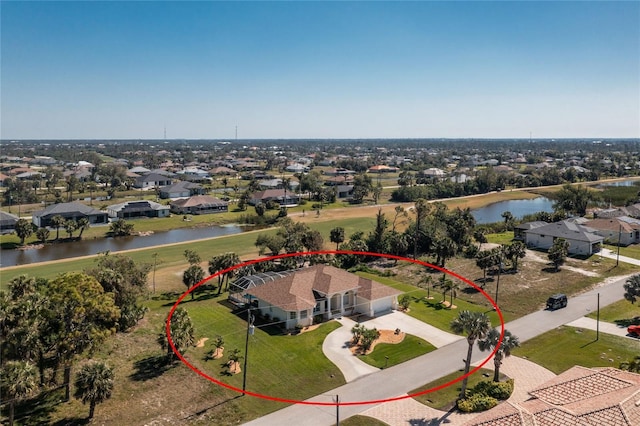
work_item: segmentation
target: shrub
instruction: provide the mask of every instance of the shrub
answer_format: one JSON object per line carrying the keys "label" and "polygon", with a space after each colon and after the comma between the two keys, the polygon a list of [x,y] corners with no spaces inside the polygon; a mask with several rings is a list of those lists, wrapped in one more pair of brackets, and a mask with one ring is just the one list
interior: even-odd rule
{"label": "shrub", "polygon": [[514,382],[512,378],[505,382],[481,381],[472,389],[471,394],[474,395],[481,395],[491,397],[500,400],[505,400],[509,398],[513,391]]}
{"label": "shrub", "polygon": [[475,394],[465,399],[458,400],[457,405],[459,410],[465,412],[474,412],[485,411],[490,409],[494,407],[498,404],[498,400],[492,397],[479,394]]}

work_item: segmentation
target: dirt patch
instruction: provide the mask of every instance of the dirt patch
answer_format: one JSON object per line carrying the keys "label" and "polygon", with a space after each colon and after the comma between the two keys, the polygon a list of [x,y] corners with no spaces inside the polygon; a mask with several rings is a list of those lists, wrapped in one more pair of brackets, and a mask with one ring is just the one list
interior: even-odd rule
{"label": "dirt patch", "polygon": [[369,350],[365,354],[361,351],[359,346],[355,345],[350,345],[350,350],[353,354],[364,355],[370,354],[374,349],[376,345],[380,343],[397,344],[403,341],[405,334],[404,332],[397,333],[393,330],[379,330],[381,336],[373,342]]}
{"label": "dirt patch", "polygon": [[449,301],[443,301],[441,302],[440,302],[445,308],[450,309],[457,309],[457,307],[456,305],[452,305]]}
{"label": "dirt patch", "polygon": [[208,338],[203,338],[199,339],[196,345],[198,348],[204,347],[206,341],[210,339]]}

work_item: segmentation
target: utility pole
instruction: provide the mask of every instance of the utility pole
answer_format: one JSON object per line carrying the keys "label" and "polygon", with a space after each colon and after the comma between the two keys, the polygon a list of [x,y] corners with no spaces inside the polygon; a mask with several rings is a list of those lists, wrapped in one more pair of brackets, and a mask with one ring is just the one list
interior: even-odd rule
{"label": "utility pole", "polygon": [[156,270],[158,254],[156,251],[152,256],[154,258],[153,273],[153,292],[155,295],[156,291],[156,282],[155,278],[156,274]]}
{"label": "utility pole", "polygon": [[600,308],[600,293],[597,293],[597,322],[596,337],[596,341],[599,340],[599,326]]}
{"label": "utility pole", "polygon": [[247,321],[247,328],[245,346],[245,352],[243,372],[243,384],[242,388],[244,397],[245,393],[246,387],[247,367],[248,357],[248,352],[249,336],[254,334],[254,327],[253,323],[255,318],[251,313],[251,308],[249,308],[247,312],[248,312]]}
{"label": "utility pole", "polygon": [[339,395],[336,395],[334,402],[336,403],[336,426],[338,426],[340,425],[339,414]]}

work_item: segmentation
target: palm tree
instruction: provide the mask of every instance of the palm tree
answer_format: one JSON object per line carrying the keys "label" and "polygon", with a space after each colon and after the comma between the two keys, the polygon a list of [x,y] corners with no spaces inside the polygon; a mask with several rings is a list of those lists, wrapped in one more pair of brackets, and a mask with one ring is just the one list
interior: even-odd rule
{"label": "palm tree", "polygon": [[431,299],[430,293],[430,289],[433,283],[433,278],[430,274],[426,274],[418,283],[418,287],[423,288],[427,287],[427,299]]}
{"label": "palm tree", "polygon": [[339,248],[339,244],[341,244],[345,239],[345,231],[343,227],[335,227],[337,228],[333,228],[330,232],[330,241],[334,243],[336,243],[336,250],[340,249]]}
{"label": "palm tree", "polygon": [[30,394],[37,387],[37,375],[35,366],[28,362],[18,361],[9,361],[4,366],[2,374],[2,379],[3,399],[9,400],[9,426],[13,426],[14,420],[14,409],[16,401]]}
{"label": "palm tree", "polygon": [[639,297],[640,299],[640,274],[636,274],[628,278],[623,286],[625,291],[624,298],[634,304]]}
{"label": "palm tree", "polygon": [[[177,308],[171,318],[170,329],[171,339],[177,351],[182,352],[188,347],[193,345],[195,341],[194,332],[192,321],[187,312],[184,308]],[[158,342],[167,352],[167,356],[169,360],[173,359],[173,352],[170,344],[169,344],[166,332],[166,322],[165,322],[158,337]]]}
{"label": "palm tree", "polygon": [[[190,265],[188,269],[184,271],[183,276],[183,282],[188,289],[189,289],[199,282],[204,279],[204,270],[198,265]],[[194,300],[194,292],[191,292],[191,299]]]}
{"label": "palm tree", "polygon": [[517,272],[518,268],[518,259],[526,257],[526,248],[525,244],[521,241],[516,241],[506,247],[506,255],[511,261],[513,266],[513,270]]}
{"label": "palm tree", "polygon": [[51,224],[56,230],[56,240],[60,239],[59,238],[59,229],[64,226],[65,222],[66,221],[64,217],[60,215],[56,215],[51,218]]}
{"label": "palm tree", "polygon": [[[458,317],[453,320],[450,326],[453,331],[458,334],[466,333],[467,337],[468,347],[467,356],[465,360],[465,375],[469,374],[472,357],[473,347],[476,341],[485,337],[491,328],[490,320],[486,314],[479,312],[473,312],[465,310],[458,314]],[[466,396],[466,392],[468,377],[465,377],[462,382],[460,397],[463,400]]]}
{"label": "palm tree", "polygon": [[519,340],[517,336],[512,335],[510,331],[505,330],[502,342],[500,342],[500,332],[494,328],[489,331],[484,339],[478,341],[480,351],[493,351],[497,346],[498,348],[494,356],[494,375],[493,382],[499,382],[499,371],[503,359],[511,355],[511,350],[519,346]]}
{"label": "palm tree", "polygon": [[455,256],[457,250],[457,246],[455,242],[449,237],[445,237],[436,241],[434,249],[437,257],[436,262],[440,266],[445,267],[446,260]]}
{"label": "palm tree", "polygon": [[619,367],[622,370],[630,371],[631,372],[640,373],[640,356],[635,356],[634,358],[628,361],[622,362]]}
{"label": "palm tree", "polygon": [[33,234],[33,228],[31,222],[25,219],[20,218],[15,225],[15,231],[16,235],[20,238],[20,244],[24,246],[25,239],[29,237]]}
{"label": "palm tree", "polygon": [[114,371],[108,366],[102,362],[93,362],[83,366],[76,376],[75,385],[75,398],[82,400],[83,404],[90,403],[89,419],[93,419],[96,404],[103,402],[110,398],[114,385]]}
{"label": "palm tree", "polygon": [[49,229],[45,228],[39,228],[36,232],[36,236],[38,239],[42,244],[46,243],[47,240],[50,234],[50,233]]}
{"label": "palm tree", "polygon": [[560,266],[564,263],[567,256],[568,256],[569,242],[561,238],[557,238],[553,243],[552,247],[548,250],[548,256],[549,260],[553,263],[556,272],[559,270]]}
{"label": "palm tree", "polygon": [[88,219],[89,218],[83,217],[77,221],[77,229],[81,230],[80,231],[79,238],[80,240],[82,237],[83,232],[90,227],[90,223]]}

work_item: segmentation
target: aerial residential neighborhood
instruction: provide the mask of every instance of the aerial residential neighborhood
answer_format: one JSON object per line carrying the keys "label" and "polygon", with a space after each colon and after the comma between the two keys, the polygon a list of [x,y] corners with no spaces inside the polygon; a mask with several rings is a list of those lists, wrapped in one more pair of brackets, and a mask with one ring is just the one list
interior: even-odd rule
{"label": "aerial residential neighborhood", "polygon": [[8,425],[485,426],[640,426],[640,2],[485,2],[416,1],[250,2],[222,1],[174,2],[3,2],[1,6],[0,233],[0,423]]}

